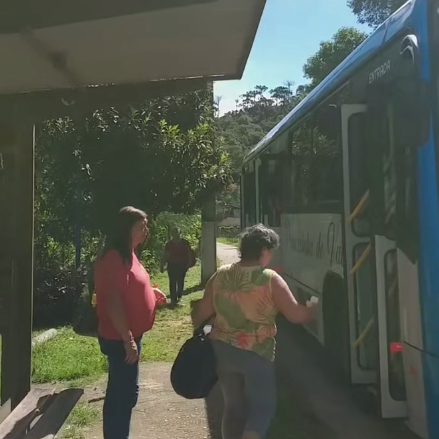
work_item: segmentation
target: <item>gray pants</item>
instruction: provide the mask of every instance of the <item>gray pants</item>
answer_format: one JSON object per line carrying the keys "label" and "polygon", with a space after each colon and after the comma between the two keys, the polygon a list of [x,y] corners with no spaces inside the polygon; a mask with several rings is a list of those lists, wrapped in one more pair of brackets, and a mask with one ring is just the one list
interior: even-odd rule
{"label": "gray pants", "polygon": [[222,423],[222,439],[241,439],[244,432],[252,432],[258,434],[260,439],[264,439],[276,409],[276,389],[274,369],[274,364],[256,353],[234,347],[222,341],[212,340],[212,344],[216,355],[218,376],[224,399],[224,413]]}

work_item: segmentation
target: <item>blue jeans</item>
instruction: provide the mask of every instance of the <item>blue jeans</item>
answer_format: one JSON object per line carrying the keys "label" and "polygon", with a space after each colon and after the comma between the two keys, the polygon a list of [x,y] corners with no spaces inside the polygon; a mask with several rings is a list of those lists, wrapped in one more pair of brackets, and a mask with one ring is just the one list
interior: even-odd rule
{"label": "blue jeans", "polygon": [[[130,424],[132,412],[137,403],[139,391],[138,379],[139,375],[139,363],[132,364],[128,364],[124,361],[126,355],[124,345],[122,341],[109,340],[99,337],[99,342],[102,353],[108,358],[108,380],[103,410],[103,433],[104,439],[128,439],[130,430]],[[136,339],[136,344],[140,355],[141,343],[141,339]]]}

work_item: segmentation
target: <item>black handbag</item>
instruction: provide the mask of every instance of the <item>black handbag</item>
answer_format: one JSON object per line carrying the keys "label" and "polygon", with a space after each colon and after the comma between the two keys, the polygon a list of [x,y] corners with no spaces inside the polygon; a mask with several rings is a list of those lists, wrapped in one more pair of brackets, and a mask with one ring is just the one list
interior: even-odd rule
{"label": "black handbag", "polygon": [[209,319],[194,331],[194,335],[183,344],[175,360],[171,370],[170,378],[173,389],[179,395],[187,399],[199,399],[206,398],[216,383],[218,379],[216,371],[216,361],[214,352],[208,336],[204,333],[204,329]]}

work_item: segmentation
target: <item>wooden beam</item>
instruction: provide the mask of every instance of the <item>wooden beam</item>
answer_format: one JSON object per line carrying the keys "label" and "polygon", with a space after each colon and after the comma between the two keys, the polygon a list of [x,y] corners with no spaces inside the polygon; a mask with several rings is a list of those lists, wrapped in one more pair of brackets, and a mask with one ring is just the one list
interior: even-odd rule
{"label": "wooden beam", "polygon": [[69,415],[83,394],[83,389],[71,388],[72,389],[67,389],[56,395],[53,402],[43,414],[43,415],[31,429],[29,433],[26,435],[26,439],[53,439],[59,431]]}
{"label": "wooden beam", "polygon": [[11,387],[11,399],[13,409],[30,391],[31,385],[32,329],[33,301],[33,252],[34,230],[34,155],[35,131],[33,123],[25,119],[21,119],[15,123],[17,156],[15,186],[15,212],[13,260],[13,289],[11,297],[11,314],[10,341],[14,348],[12,360],[14,365]]}
{"label": "wooden beam", "polygon": [[72,114],[80,114],[107,107],[132,104],[154,98],[175,95],[207,88],[208,80],[201,78],[194,78],[168,81],[152,81],[140,84],[132,84],[101,86],[72,89],[57,90],[0,96],[0,117],[5,120],[14,120],[16,116],[25,113],[27,117],[35,123],[53,118],[62,117]]}
{"label": "wooden beam", "polygon": [[23,438],[35,418],[40,414],[38,410],[42,404],[44,398],[47,394],[47,390],[38,389],[33,389],[15,408],[0,424],[0,438],[17,439]]}
{"label": "wooden beam", "polygon": [[142,13],[171,8],[184,7],[194,4],[207,3],[218,0],[104,0],[78,0],[74,1],[68,0],[41,0],[37,1],[21,0],[10,0],[1,2],[0,11],[0,33],[7,34],[18,33],[25,28],[36,29],[115,17],[132,14]]}
{"label": "wooden beam", "polygon": [[0,224],[0,288],[1,304],[0,327],[2,340],[1,347],[1,404],[5,404],[11,398],[12,386],[12,381],[15,367],[14,358],[16,348],[11,339],[12,327],[11,302],[13,295],[12,289],[13,283],[13,249],[15,245],[13,236],[15,220],[16,215],[14,210],[17,206],[15,195],[16,157],[15,138],[14,130],[11,124],[0,124],[0,149],[1,159],[0,182]]}

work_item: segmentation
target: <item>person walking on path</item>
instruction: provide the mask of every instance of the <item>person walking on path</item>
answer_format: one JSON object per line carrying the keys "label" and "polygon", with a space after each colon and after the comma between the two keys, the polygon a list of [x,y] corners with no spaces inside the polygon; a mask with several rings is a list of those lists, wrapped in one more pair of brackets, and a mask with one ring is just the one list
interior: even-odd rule
{"label": "person walking on path", "polygon": [[285,281],[275,271],[265,268],[271,261],[274,249],[279,245],[279,236],[273,231],[260,224],[246,229],[241,236],[239,252],[241,257],[239,262],[220,267],[207,283],[203,298],[194,305],[192,313],[192,321],[196,327],[214,316],[213,326],[210,335],[217,362],[217,372],[224,398],[224,413],[222,423],[222,439],[264,439],[275,412],[276,404],[276,391],[274,367],[276,326],[275,319],[279,311],[292,323],[304,323],[314,319],[316,312],[316,305],[304,306],[298,303]]}
{"label": "person walking on path", "polygon": [[149,275],[139,260],[135,252],[137,247],[143,243],[148,236],[147,215],[142,211],[129,206],[120,210],[117,216],[115,227],[107,237],[105,249],[95,263],[94,274],[98,321],[98,338],[101,350],[108,360],[108,380],[103,409],[103,439],[128,439],[132,412],[137,402],[139,390],[138,380],[139,370],[139,360],[142,336],[153,327],[156,305],[166,303],[166,297],[151,287]]}
{"label": "person walking on path", "polygon": [[189,243],[186,239],[182,238],[180,229],[174,228],[171,233],[172,239],[167,243],[165,247],[160,269],[163,273],[166,264],[169,281],[169,287],[171,299],[171,304],[175,305],[180,301],[183,295],[185,278],[188,270],[192,265],[193,253]]}

